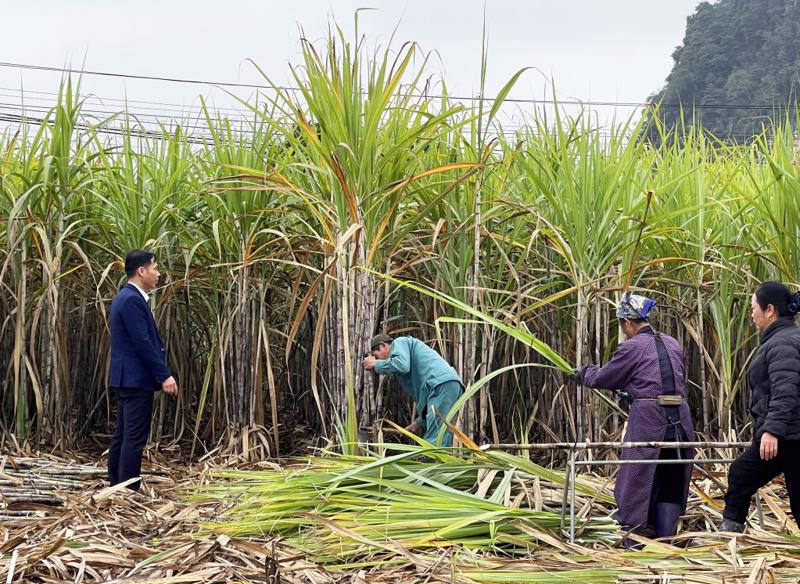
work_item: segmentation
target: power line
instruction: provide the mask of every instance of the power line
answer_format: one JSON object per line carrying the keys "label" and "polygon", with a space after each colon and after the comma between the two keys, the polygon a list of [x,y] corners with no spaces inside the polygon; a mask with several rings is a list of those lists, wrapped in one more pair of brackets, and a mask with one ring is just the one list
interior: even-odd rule
{"label": "power line", "polygon": [[[75,127],[84,130],[90,130],[96,133],[120,137],[128,135],[141,138],[162,140],[170,137],[165,136],[163,132],[158,132],[141,128],[116,128],[108,126],[94,126],[84,123],[78,122]],[[28,116],[28,115],[11,114],[0,111],[0,122],[5,122],[23,125],[27,124],[34,125],[51,125],[55,122],[46,118]],[[189,143],[197,145],[205,145],[212,141],[211,136],[203,137],[196,135],[185,134],[184,139]]]}
{"label": "power line", "polygon": [[[81,113],[99,118],[103,116],[110,117],[123,114],[142,124],[161,125],[164,121],[188,129],[208,130],[210,126],[189,123],[191,118],[199,123],[205,118],[203,108],[196,106],[187,112],[181,109],[170,109],[165,111],[160,108],[144,106],[130,107],[131,103],[181,106],[177,104],[139,100],[139,101],[115,98],[107,98],[92,94],[82,98]],[[56,104],[60,94],[54,92],[21,90],[0,87],[0,98],[7,97],[22,100],[19,105],[0,101],[0,107],[23,113],[30,111],[43,115],[50,111]],[[225,119],[240,125],[236,132],[252,134],[254,132],[245,130],[242,125],[252,126],[257,117],[251,110],[219,107],[208,108],[211,114],[228,111],[236,113],[236,117],[225,117]],[[499,125],[492,130],[497,134],[515,135],[517,130],[527,129],[524,124],[509,123]],[[125,108],[121,110],[97,109],[109,107],[105,102],[117,102]],[[25,103],[29,100],[48,103],[46,105]],[[180,112],[179,117],[170,112]],[[27,93],[34,93],[32,98]],[[87,104],[94,106],[87,108]],[[142,112],[142,109],[151,111]],[[165,114],[161,117],[158,113]]]}
{"label": "power line", "polygon": [[[125,105],[126,107],[130,104],[145,104],[141,107],[137,106],[138,109],[150,109],[158,111],[173,111],[182,113],[187,110],[193,112],[197,112],[202,113],[203,107],[199,105],[188,105],[157,101],[139,100],[124,98],[110,98],[91,93],[81,97],[84,99],[98,101],[101,105],[105,106],[107,102],[113,102]],[[47,101],[51,101],[59,97],[59,93],[38,90],[7,88],[9,87],[0,87],[0,92],[12,92],[13,95],[5,95],[8,97],[13,97],[26,100]],[[209,110],[218,111],[225,111],[239,113],[252,114],[251,110],[244,108],[236,108],[215,106],[209,108]]]}
{"label": "power line", "polygon": [[[155,107],[138,106],[135,110],[128,106],[135,101],[116,98],[103,98],[94,94],[81,99],[80,115],[105,122],[115,116],[122,116],[125,121],[134,120],[139,127],[127,125],[114,130],[115,135],[120,135],[125,132],[148,137],[160,137],[163,131],[180,127],[188,138],[207,141],[213,139],[213,135],[207,133],[214,128],[206,122],[202,107],[189,112],[178,110],[182,115],[179,117],[162,111]],[[20,98],[24,101],[19,104],[0,101],[0,111],[5,109],[6,118],[2,121],[13,122],[43,123],[56,104],[56,100],[60,97],[58,93],[39,91],[28,92],[0,87],[0,90],[12,91],[11,95],[0,92],[0,97]],[[259,117],[250,110],[214,107],[208,109],[212,115],[224,110],[234,112],[238,116],[223,116],[222,121],[232,122],[235,126],[232,128],[238,137],[255,139]],[[505,124],[495,124],[492,130],[492,134],[515,137],[520,133],[527,134],[532,130],[530,126],[513,122]],[[593,133],[606,138],[620,133],[611,128],[598,127],[587,129],[587,133]],[[124,106],[123,110],[96,109],[100,107],[107,107],[105,102],[117,101]],[[725,136],[752,139],[756,134],[745,132],[728,132]],[[26,92],[36,94],[32,99],[39,102],[46,101],[49,105],[29,104],[24,102]],[[162,104],[162,102],[136,101],[141,104]],[[26,112],[32,112],[42,117],[32,117]],[[100,103],[93,103],[88,100],[89,96]],[[109,128],[108,124],[102,124],[100,128]],[[138,109],[150,110],[144,113]],[[85,125],[91,127],[97,129],[95,125]],[[87,104],[95,106],[87,108]],[[180,106],[176,104],[163,104]]]}
{"label": "power line", "polygon": [[[137,122],[136,126],[126,125],[115,128],[106,124],[80,124],[79,127],[86,129],[90,128],[100,133],[112,133],[116,135],[123,135],[127,132],[140,137],[163,137],[162,132],[166,130],[174,130],[180,128],[187,138],[200,140],[200,144],[213,141],[214,137],[208,133],[211,128],[207,125],[190,123],[172,118],[163,120],[152,114],[140,114],[130,111],[126,111],[127,116]],[[50,112],[51,108],[40,106],[21,106],[0,102],[0,121],[11,123],[39,125],[53,121],[45,116]],[[245,127],[253,123],[247,120],[225,118],[239,125],[231,129],[238,136],[252,139],[256,138],[256,131],[251,127]],[[518,130],[512,129],[497,128],[494,133],[514,137]],[[100,120],[98,115],[107,115],[107,112],[99,112],[85,109],[81,109],[81,114],[88,113],[90,117]],[[152,117],[154,121],[144,121],[140,118]],[[161,121],[170,121],[164,125]],[[155,127],[147,129],[147,125]]]}
{"label": "power line", "polygon": [[[145,113],[129,109],[113,112],[92,109],[82,106],[80,110],[81,115],[103,122],[116,115],[121,115],[124,120],[133,120],[150,137],[161,136],[161,132],[167,129],[184,129],[184,135],[205,140],[213,140],[213,136],[207,132],[212,128],[204,122],[204,118],[200,116],[194,121],[186,117],[179,119],[173,116],[161,117],[152,113]],[[50,106],[7,103],[0,101],[0,112],[9,117],[5,121],[39,124],[45,120],[48,113],[54,109]],[[257,119],[240,117],[234,118],[226,117],[222,119],[234,123],[233,131],[240,136],[254,138],[257,133],[253,125],[258,123]],[[521,133],[523,138],[533,129],[523,124],[501,124],[493,128],[493,134],[515,137]],[[587,128],[586,134],[595,134],[605,138],[625,134],[610,128]],[[754,138],[757,134],[745,132],[727,132],[724,136],[748,139]],[[126,125],[114,131],[117,135],[130,129],[137,135],[137,126]],[[101,131],[109,125],[90,125],[96,130]],[[199,133],[186,133],[186,130],[199,130]],[[31,112],[39,116],[31,116],[26,112]],[[146,125],[155,126],[147,130]],[[90,127],[87,123],[86,128]]]}
{"label": "power line", "polygon": [[56,72],[130,79],[169,82],[176,83],[215,86],[234,87],[271,90],[278,89],[286,91],[302,91],[301,88],[286,86],[267,86],[263,85],[234,82],[227,82],[181,78],[131,74],[127,74],[111,72],[92,71],[81,69],[76,69],[64,67],[63,68],[40,65],[36,65],[4,62],[0,62],[0,67]]}
{"label": "power line", "polygon": [[[142,109],[165,113],[157,108],[144,107],[130,108],[127,100],[95,96],[95,99],[100,101],[99,106],[105,106],[105,101],[116,101],[126,106],[123,110],[101,110],[81,105],[81,113],[87,113],[93,116],[105,116],[110,117],[122,114],[131,118],[140,123],[160,124],[166,122],[170,124],[179,125],[184,128],[208,129],[208,125],[189,124],[189,120],[200,122],[205,119],[202,109],[186,112],[178,110],[166,110],[180,112],[183,116],[177,116],[167,113],[162,116],[153,113],[138,111]],[[23,102],[19,105],[0,101],[0,107],[22,112],[29,111],[45,114],[55,105],[49,97],[34,97],[35,100],[48,102],[53,105],[28,104]],[[222,118],[237,124],[251,125],[257,120],[250,110],[209,107],[211,115],[220,111],[230,111],[241,115],[235,117],[228,117]],[[493,131],[508,135],[513,135],[520,131],[531,130],[530,126],[518,122],[498,124]],[[615,133],[611,128],[601,128],[589,128],[586,133],[594,133],[609,136]],[[753,133],[743,132],[730,132],[725,135],[731,135],[752,137]],[[56,92],[35,92],[53,98],[59,98]],[[19,98],[15,93],[5,94],[0,91],[0,98],[5,97]],[[137,103],[161,103],[159,102],[141,101]],[[0,90],[7,89],[0,86]],[[148,118],[154,120],[149,123]],[[19,90],[8,90],[13,92]]]}
{"label": "power line", "polygon": [[[158,127],[165,126],[184,129],[203,130],[209,130],[208,126],[194,123],[190,123],[190,119],[180,120],[173,118],[160,118],[154,114],[131,112],[127,112],[128,118],[132,119],[142,127],[149,124]],[[0,110],[10,111],[12,115],[16,115],[29,120],[46,120],[45,116],[53,109],[45,106],[21,106],[0,102]],[[80,112],[84,117],[96,118],[101,122],[103,117],[108,118],[112,117],[116,114],[81,107]],[[27,115],[27,111],[38,115],[39,117]],[[231,120],[243,123],[248,123],[243,120]],[[252,134],[252,132],[244,130],[245,133]]]}
{"label": "power line", "polygon": [[[247,88],[261,90],[296,92],[303,92],[301,87],[273,85],[274,86],[234,82],[216,81],[186,78],[143,75],[48,66],[7,62],[0,62],[0,67],[95,76],[211,86]],[[591,107],[622,107],[643,108],[654,107],[651,102],[621,101],[600,101],[567,99],[563,100],[553,99],[514,98],[506,97],[503,102],[520,104],[559,105],[573,105]],[[660,108],[680,108],[688,110],[703,109],[765,110],[788,110],[796,106],[713,103],[705,103],[688,105],[680,103],[661,103]],[[481,99],[477,96],[461,96],[447,95],[448,99],[460,102],[474,102]],[[420,93],[410,95],[421,98],[441,98],[445,96]],[[485,97],[484,101],[495,101],[496,97]]]}
{"label": "power line", "polygon": [[[175,131],[181,130],[181,138],[194,145],[209,145],[215,142],[215,138],[209,131],[208,127],[197,125],[185,125],[177,124],[171,127],[164,126],[126,125],[91,124],[84,121],[75,123],[76,128],[101,134],[120,137],[125,136],[147,139],[172,139]],[[15,126],[36,125],[34,126],[51,125],[55,122],[50,118],[27,114],[4,111],[0,108],[0,121]],[[242,141],[246,144],[250,144],[256,139],[257,135],[254,131],[246,128],[236,128],[234,130],[235,139]]]}

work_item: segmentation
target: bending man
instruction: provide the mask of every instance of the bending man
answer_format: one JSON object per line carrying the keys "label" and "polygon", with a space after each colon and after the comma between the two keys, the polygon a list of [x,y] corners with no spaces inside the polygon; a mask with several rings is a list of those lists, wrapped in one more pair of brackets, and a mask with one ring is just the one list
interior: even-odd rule
{"label": "bending man", "polygon": [[[396,375],[401,385],[414,401],[419,415],[415,421],[406,428],[413,433],[423,432],[423,438],[435,445],[442,422],[441,417],[445,417],[462,392],[463,386],[457,373],[438,353],[416,338],[406,336],[395,339],[385,334],[379,334],[370,340],[371,356],[364,357],[363,364],[364,368],[382,374]],[[448,428],[443,434],[441,445],[448,447],[452,445],[452,433]]]}

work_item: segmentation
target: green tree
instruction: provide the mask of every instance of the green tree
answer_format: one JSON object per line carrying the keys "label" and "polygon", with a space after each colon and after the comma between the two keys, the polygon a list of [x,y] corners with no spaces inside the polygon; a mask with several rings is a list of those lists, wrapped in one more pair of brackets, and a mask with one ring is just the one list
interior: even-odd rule
{"label": "green tree", "polygon": [[649,98],[649,102],[661,105],[658,116],[668,130],[676,126],[682,115],[687,125],[699,124],[721,138],[742,140],[762,130],[768,118],[785,115],[787,108],[793,106],[800,70],[800,5],[794,0],[722,0],[716,3],[702,2],[688,19],[683,44],[673,52],[674,65],[663,88]]}

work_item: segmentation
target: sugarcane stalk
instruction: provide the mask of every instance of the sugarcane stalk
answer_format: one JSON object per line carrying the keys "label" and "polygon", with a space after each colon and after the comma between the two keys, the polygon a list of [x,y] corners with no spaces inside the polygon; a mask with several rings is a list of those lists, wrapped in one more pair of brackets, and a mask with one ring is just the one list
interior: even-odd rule
{"label": "sugarcane stalk", "polygon": [[62,499],[55,496],[36,493],[20,493],[18,494],[10,495],[8,496],[2,495],[2,499],[9,505],[15,505],[27,503],[31,503],[51,505],[61,505],[65,502]]}

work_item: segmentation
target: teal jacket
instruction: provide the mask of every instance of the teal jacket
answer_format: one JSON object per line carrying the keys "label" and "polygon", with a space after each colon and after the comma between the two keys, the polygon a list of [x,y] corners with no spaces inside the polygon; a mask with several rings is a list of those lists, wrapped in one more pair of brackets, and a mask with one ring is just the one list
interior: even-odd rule
{"label": "teal jacket", "polygon": [[[390,356],[385,360],[376,360],[374,370],[380,374],[389,374],[397,376],[403,389],[409,394],[416,403],[417,411],[422,414],[427,411],[429,399],[434,389],[438,386],[449,381],[462,382],[455,370],[435,351],[422,342],[412,337],[398,337],[391,344]],[[421,426],[426,427],[425,419],[421,415],[416,420]]]}

